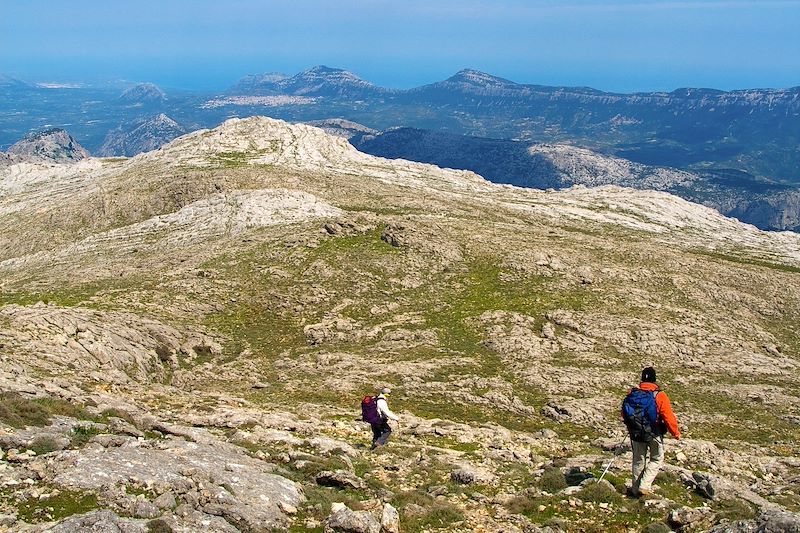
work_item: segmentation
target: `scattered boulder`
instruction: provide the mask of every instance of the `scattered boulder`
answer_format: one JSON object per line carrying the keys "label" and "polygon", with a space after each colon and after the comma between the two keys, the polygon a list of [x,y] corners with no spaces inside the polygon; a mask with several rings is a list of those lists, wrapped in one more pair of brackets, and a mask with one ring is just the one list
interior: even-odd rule
{"label": "scattered boulder", "polygon": [[330,454],[338,451],[350,457],[355,457],[358,455],[358,451],[349,444],[347,442],[323,436],[317,436],[308,440],[307,443],[319,451],[322,455],[330,455]]}
{"label": "scattered boulder", "polygon": [[158,506],[153,503],[146,500],[139,500],[134,504],[132,515],[138,518],[155,518],[160,516],[161,512]]}
{"label": "scattered boulder", "polygon": [[139,438],[145,436],[145,434],[130,423],[123,419],[115,417],[110,417],[108,425],[110,430],[114,433],[122,435],[126,435]]}
{"label": "scattered boulder", "polygon": [[325,522],[324,531],[327,533],[331,533],[339,531],[349,533],[381,533],[381,524],[371,513],[364,511],[354,511],[350,509],[345,505],[341,503],[335,503],[332,507],[332,513]]}
{"label": "scattered boulder", "polygon": [[692,475],[697,493],[706,498],[712,500],[715,498],[716,491],[714,486],[712,483],[710,476],[701,472],[694,471]]}
{"label": "scattered boulder", "polygon": [[401,225],[391,224],[384,229],[381,235],[381,240],[394,247],[400,247],[407,246],[407,241],[403,234],[405,227]]}
{"label": "scattered boulder", "polygon": [[544,428],[535,432],[533,436],[537,438],[548,439],[554,439],[558,438],[558,434],[553,430],[548,428]]}
{"label": "scattered boulder", "polygon": [[777,511],[773,510],[764,513],[754,520],[739,521],[714,527],[707,533],[800,533],[800,514],[784,511]]}
{"label": "scattered boulder", "polygon": [[594,475],[586,471],[586,469],[581,467],[571,467],[565,474],[565,479],[568,485],[573,486],[581,485],[584,481],[589,480],[594,478]]}
{"label": "scattered boulder", "polygon": [[647,525],[642,531],[642,533],[671,533],[672,529],[664,522],[654,522]]}
{"label": "scattered boulder", "polygon": [[334,471],[324,471],[319,473],[315,478],[318,485],[349,489],[358,489],[363,488],[364,484],[363,481],[354,474],[343,470],[338,470]]}
{"label": "scattered boulder", "polygon": [[600,410],[598,403],[586,398],[576,399],[550,400],[541,410],[541,413],[545,416],[559,422],[563,422],[567,421],[575,423],[588,425],[595,424],[603,420],[604,415]]}
{"label": "scattered boulder", "polygon": [[474,483],[476,479],[475,471],[463,468],[461,468],[451,472],[451,479],[454,483],[466,485]]}
{"label": "scattered boulder", "polygon": [[382,533],[400,533],[400,519],[398,511],[389,503],[385,503],[383,508],[381,520]]}
{"label": "scattered boulder", "polygon": [[679,530],[686,528],[696,529],[703,523],[713,517],[713,513],[710,509],[703,507],[694,508],[684,506],[669,512],[668,519],[668,523]]}
{"label": "scattered boulder", "polygon": [[159,508],[164,510],[176,508],[177,502],[174,493],[169,491],[162,494],[153,500],[153,504]]}

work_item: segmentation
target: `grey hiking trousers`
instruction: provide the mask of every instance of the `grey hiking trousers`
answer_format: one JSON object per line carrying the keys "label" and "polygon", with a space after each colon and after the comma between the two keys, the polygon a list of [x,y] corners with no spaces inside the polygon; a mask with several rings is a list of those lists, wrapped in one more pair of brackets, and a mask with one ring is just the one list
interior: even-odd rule
{"label": "grey hiking trousers", "polygon": [[664,461],[665,448],[664,443],[664,436],[654,438],[651,442],[645,442],[631,441],[633,453],[632,470],[632,492],[637,493],[641,490],[651,491],[653,483]]}

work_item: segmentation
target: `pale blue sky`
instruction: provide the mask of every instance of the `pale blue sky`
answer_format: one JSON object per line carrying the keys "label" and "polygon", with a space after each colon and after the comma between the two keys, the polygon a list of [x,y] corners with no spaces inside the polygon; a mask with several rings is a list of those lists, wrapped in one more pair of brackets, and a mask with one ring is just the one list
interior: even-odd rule
{"label": "pale blue sky", "polygon": [[0,72],[35,81],[75,81],[83,79],[122,78],[137,81],[153,81],[167,87],[223,89],[248,73],[278,71],[290,74],[318,64],[345,68],[381,86],[404,88],[440,80],[467,66],[524,83],[589,86],[611,91],[666,90],[687,86],[724,88],[800,86],[800,0],[727,1],[723,0],[692,1],[626,0],[599,2],[584,0],[371,0],[214,1],[206,0],[3,0],[0,9]]}

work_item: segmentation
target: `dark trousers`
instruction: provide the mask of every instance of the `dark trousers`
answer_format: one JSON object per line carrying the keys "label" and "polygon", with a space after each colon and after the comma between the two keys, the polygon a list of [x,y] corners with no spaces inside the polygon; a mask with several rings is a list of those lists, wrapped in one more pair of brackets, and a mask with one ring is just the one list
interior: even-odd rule
{"label": "dark trousers", "polygon": [[389,425],[387,420],[383,420],[380,424],[371,424],[371,427],[373,434],[372,448],[376,448],[374,447],[385,445],[389,438],[392,431],[391,427]]}

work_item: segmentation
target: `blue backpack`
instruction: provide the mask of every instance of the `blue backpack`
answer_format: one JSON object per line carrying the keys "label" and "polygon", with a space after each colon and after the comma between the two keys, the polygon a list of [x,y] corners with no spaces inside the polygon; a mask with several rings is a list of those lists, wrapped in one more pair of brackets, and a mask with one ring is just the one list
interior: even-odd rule
{"label": "blue backpack", "polygon": [[653,438],[661,436],[660,426],[658,422],[656,399],[659,390],[651,391],[647,391],[636,388],[631,391],[623,401],[622,408],[623,420],[629,432],[632,441],[641,442],[651,442]]}

